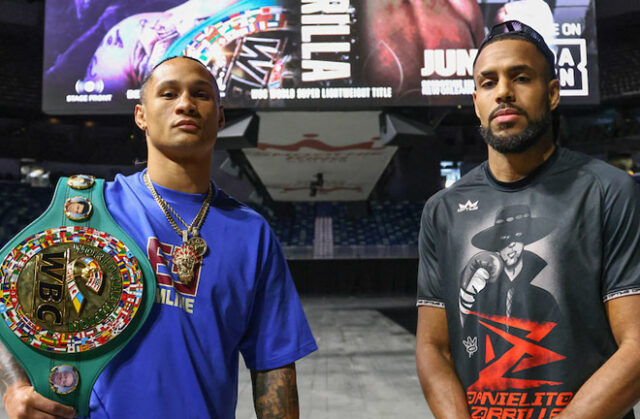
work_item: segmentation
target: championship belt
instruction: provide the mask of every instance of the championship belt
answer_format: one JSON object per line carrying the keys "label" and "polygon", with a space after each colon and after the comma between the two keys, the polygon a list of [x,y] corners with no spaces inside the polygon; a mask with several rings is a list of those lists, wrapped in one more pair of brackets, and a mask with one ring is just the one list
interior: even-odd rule
{"label": "championship belt", "polygon": [[44,213],[9,242],[0,252],[0,313],[3,324],[0,328],[0,339],[25,370],[36,391],[49,399],[75,407],[80,416],[88,416],[90,394],[97,378],[105,366],[127,343],[141,326],[151,310],[156,287],[154,274],[145,254],[115,222],[107,210],[103,194],[104,180],[84,175],[77,175],[59,180],[52,203]]}

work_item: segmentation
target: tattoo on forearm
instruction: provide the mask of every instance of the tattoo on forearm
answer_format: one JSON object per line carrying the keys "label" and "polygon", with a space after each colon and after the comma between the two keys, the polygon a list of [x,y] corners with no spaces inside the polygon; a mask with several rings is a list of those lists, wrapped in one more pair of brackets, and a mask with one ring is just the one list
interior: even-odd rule
{"label": "tattoo on forearm", "polygon": [[297,390],[295,364],[290,364],[284,367],[276,369],[264,371],[251,371],[254,403],[256,414],[258,419],[297,419],[299,415],[298,395]]}
{"label": "tattoo on forearm", "polygon": [[7,387],[19,381],[29,381],[28,377],[22,367],[14,358],[4,345],[4,344],[0,342],[0,392],[3,393],[6,391]]}

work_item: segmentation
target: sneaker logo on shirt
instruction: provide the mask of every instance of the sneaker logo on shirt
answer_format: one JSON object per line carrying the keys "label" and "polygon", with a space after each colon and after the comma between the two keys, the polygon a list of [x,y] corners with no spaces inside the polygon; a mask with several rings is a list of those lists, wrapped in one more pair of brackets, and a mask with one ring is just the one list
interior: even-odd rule
{"label": "sneaker logo on shirt", "polygon": [[457,212],[459,213],[467,211],[477,211],[478,209],[478,203],[479,201],[472,202],[469,200],[464,204],[458,204],[459,208],[458,206]]}
{"label": "sneaker logo on shirt", "polygon": [[477,341],[477,337],[471,338],[471,335],[466,338],[467,339],[462,341],[470,358],[478,351]]}

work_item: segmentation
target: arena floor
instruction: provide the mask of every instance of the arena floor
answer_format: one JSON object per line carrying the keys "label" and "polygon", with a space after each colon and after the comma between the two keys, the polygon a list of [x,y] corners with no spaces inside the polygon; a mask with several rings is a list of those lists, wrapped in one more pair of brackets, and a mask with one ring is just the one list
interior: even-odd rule
{"label": "arena floor", "polygon": [[[306,419],[410,419],[414,418],[427,419],[434,418],[423,398],[416,373],[414,356],[416,312],[413,297],[376,298],[330,297],[302,298],[304,308],[320,349],[297,363],[301,418]],[[241,359],[237,415],[237,419],[255,419],[249,372]],[[640,404],[634,408],[636,417],[640,418]],[[6,414],[0,407],[0,419],[8,418]]]}
{"label": "arena floor", "polygon": [[[422,395],[415,369],[415,298],[303,298],[303,305],[320,350],[297,362],[298,385],[300,400],[301,418],[310,419],[345,418],[351,419],[402,418],[433,418]],[[255,418],[249,373],[241,360],[237,419]]]}

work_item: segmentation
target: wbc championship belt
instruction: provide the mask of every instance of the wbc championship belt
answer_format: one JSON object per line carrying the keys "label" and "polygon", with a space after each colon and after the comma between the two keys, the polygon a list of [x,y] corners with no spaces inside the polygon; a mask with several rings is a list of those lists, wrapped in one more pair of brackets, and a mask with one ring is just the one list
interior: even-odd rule
{"label": "wbc championship belt", "polygon": [[50,399],[75,407],[80,416],[88,415],[90,394],[97,377],[106,365],[126,344],[140,327],[150,312],[156,287],[154,274],[145,254],[115,222],[107,210],[103,194],[104,181],[84,174],[60,179],[51,205],[41,216],[18,234],[0,252],[0,314],[3,323],[0,327],[0,339],[25,370],[37,392]]}

